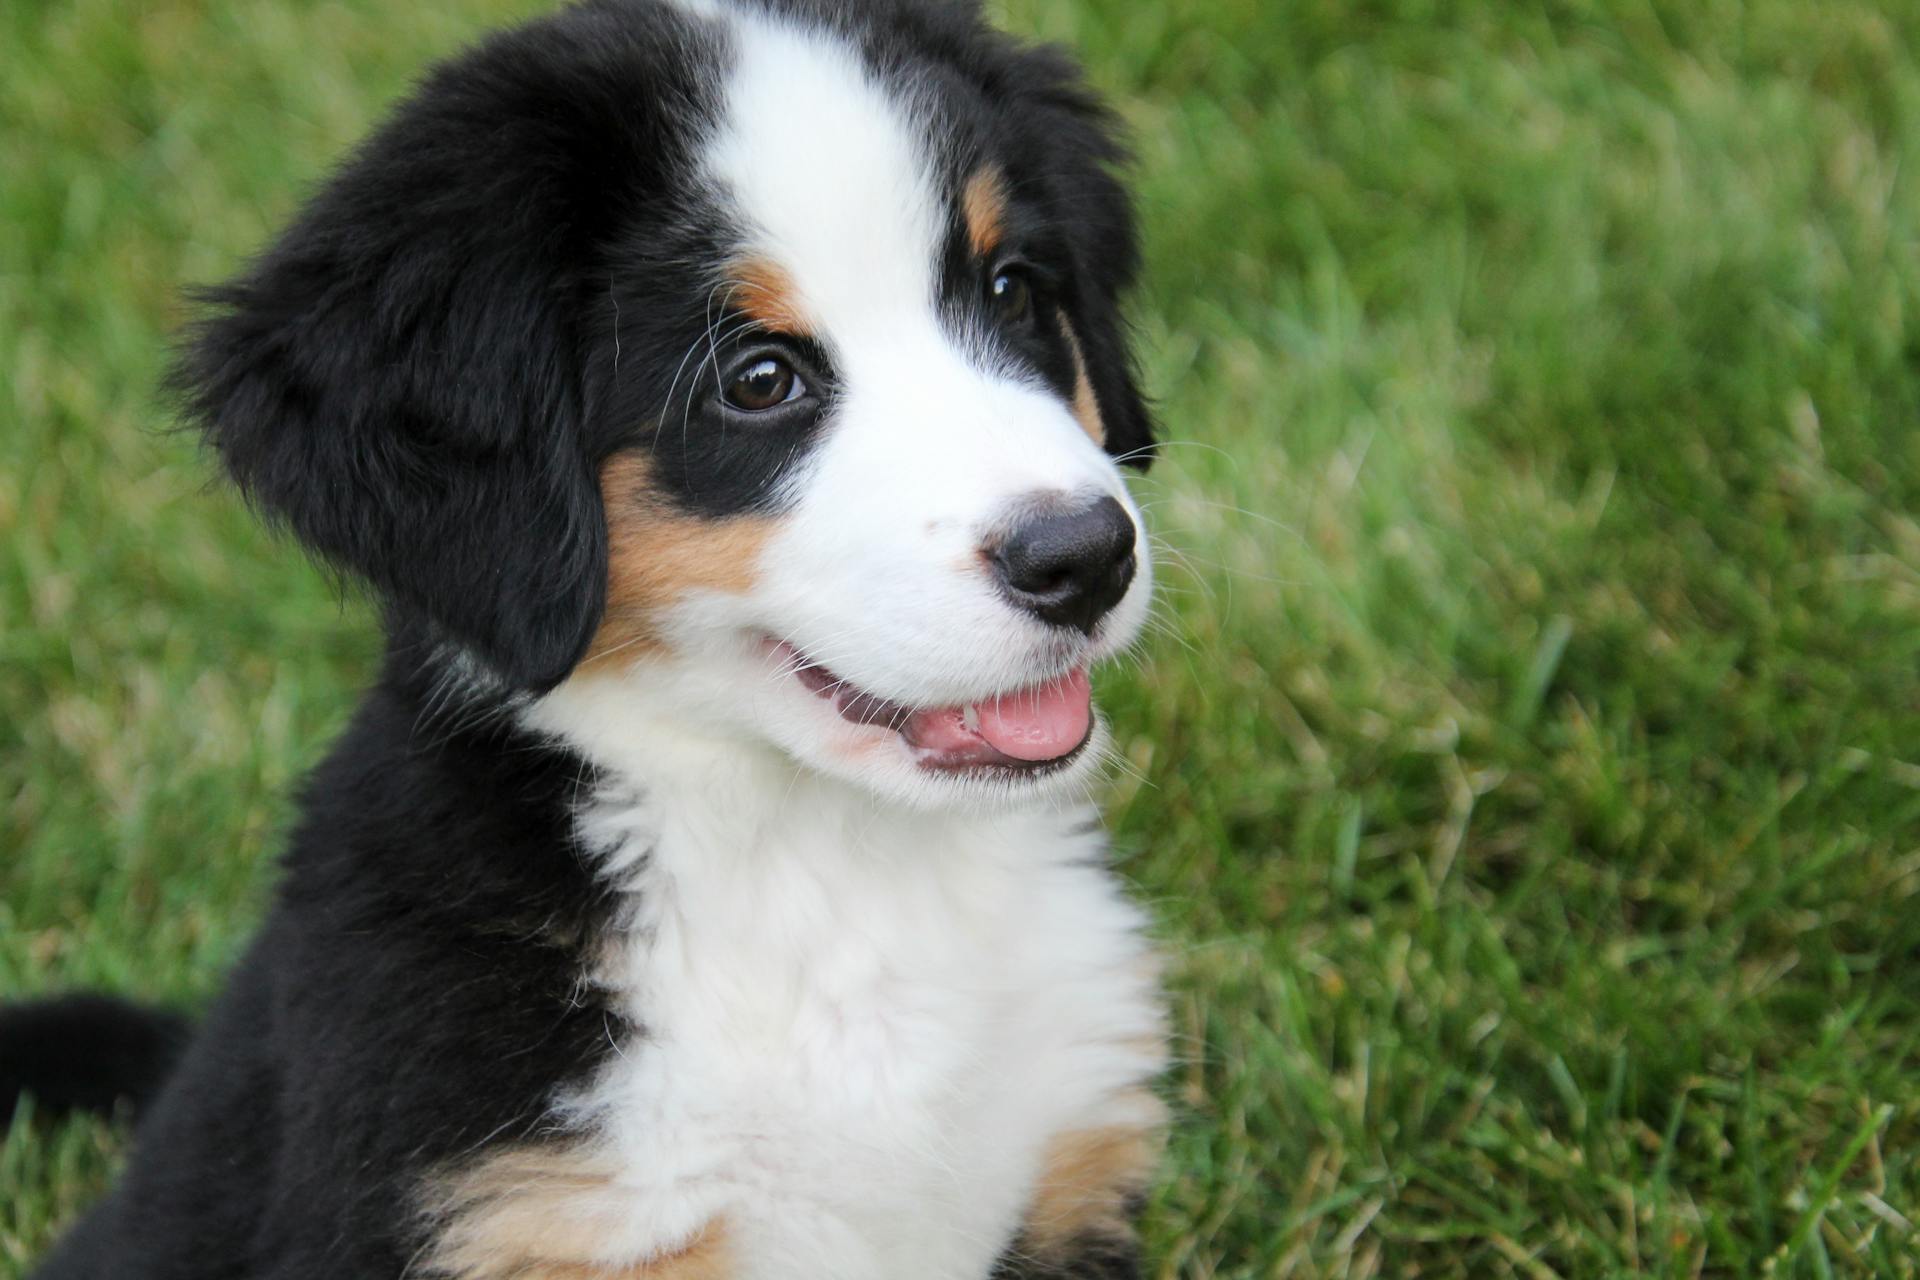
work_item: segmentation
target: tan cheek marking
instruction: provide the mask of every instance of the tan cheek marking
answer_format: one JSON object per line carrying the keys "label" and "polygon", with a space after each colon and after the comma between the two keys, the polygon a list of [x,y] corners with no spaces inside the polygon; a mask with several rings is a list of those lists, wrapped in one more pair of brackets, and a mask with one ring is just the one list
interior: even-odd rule
{"label": "tan cheek marking", "polygon": [[806,336],[813,332],[813,327],[802,303],[798,287],[787,270],[775,262],[762,258],[739,259],[728,266],[726,275],[732,287],[728,298],[737,310],[769,331],[797,336]]}
{"label": "tan cheek marking", "polygon": [[983,259],[991,256],[1004,240],[1007,202],[1004,178],[996,167],[988,167],[979,170],[969,177],[962,190],[961,210],[970,246],[975,256]]}
{"label": "tan cheek marking", "polygon": [[425,1203],[434,1234],[421,1262],[421,1274],[448,1280],[727,1280],[736,1273],[729,1260],[724,1223],[715,1220],[669,1252],[635,1262],[610,1265],[601,1259],[606,1240],[617,1235],[631,1216],[630,1193],[619,1185],[617,1166],[579,1148],[529,1149],[512,1147],[428,1186]]}
{"label": "tan cheek marking", "polygon": [[1077,335],[1063,315],[1061,319],[1061,329],[1070,350],[1075,370],[1075,385],[1072,403],[1072,412],[1084,431],[1097,443],[1104,447],[1106,439],[1104,424],[1090,381],[1083,351]]}
{"label": "tan cheek marking", "polygon": [[[1147,1123],[1077,1131],[1059,1135],[1049,1143],[1018,1246],[1023,1253],[1044,1260],[1057,1260],[1094,1239],[1130,1240],[1134,1233],[1132,1214],[1136,1199],[1148,1190],[1164,1141],[1164,1122]],[[1142,1115],[1162,1117],[1165,1108],[1143,1090],[1136,1101]]]}
{"label": "tan cheek marking", "polygon": [[601,472],[601,492],[609,530],[609,579],[606,612],[583,666],[615,655],[638,656],[658,647],[656,624],[658,613],[692,590],[742,594],[754,588],[760,556],[777,522],[756,516],[709,519],[673,511],[651,487],[649,460],[638,453],[623,453],[608,460]]}

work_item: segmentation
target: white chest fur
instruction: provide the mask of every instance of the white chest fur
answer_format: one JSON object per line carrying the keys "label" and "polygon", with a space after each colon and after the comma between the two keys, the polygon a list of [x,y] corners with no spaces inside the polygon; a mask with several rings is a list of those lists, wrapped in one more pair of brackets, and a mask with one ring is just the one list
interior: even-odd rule
{"label": "white chest fur", "polygon": [[719,1223],[741,1280],[984,1279],[1018,1228],[1050,1138],[1076,1130],[1143,1124],[1137,1088],[1160,1068],[1160,1006],[1139,912],[1117,890],[1088,811],[983,817],[885,812],[835,782],[789,775],[778,789],[724,768],[653,777],[630,793],[605,792],[582,813],[581,830],[612,881],[631,895],[632,919],[596,974],[640,1033],[568,1109],[615,1163],[626,1212],[607,1255],[630,1258],[673,1249]]}

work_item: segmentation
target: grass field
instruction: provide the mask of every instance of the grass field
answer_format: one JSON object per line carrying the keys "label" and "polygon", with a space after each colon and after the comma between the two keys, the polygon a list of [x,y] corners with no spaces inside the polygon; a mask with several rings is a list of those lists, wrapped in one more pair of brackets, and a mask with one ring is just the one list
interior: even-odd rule
{"label": "grass field", "polygon": [[[1172,442],[1141,490],[1168,551],[1164,628],[1140,668],[1104,685],[1131,763],[1109,805],[1128,871],[1164,925],[1184,1060],[1167,1084],[1182,1118],[1149,1221],[1157,1277],[1914,1277],[1920,1245],[1920,6],[1803,0],[1208,0],[1204,6],[1007,0],[1009,25],[1076,45],[1136,128],[1152,273],[1140,309],[1148,374]],[[422,64],[529,5],[8,0],[0,26],[0,994],[93,986],[192,1003],[206,999],[260,909],[291,785],[341,723],[377,652],[370,617],[253,524],[159,407],[153,390],[180,286],[229,271]],[[0,1146],[0,1276],[13,1276],[110,1173],[120,1137],[106,1126],[20,1115]]]}

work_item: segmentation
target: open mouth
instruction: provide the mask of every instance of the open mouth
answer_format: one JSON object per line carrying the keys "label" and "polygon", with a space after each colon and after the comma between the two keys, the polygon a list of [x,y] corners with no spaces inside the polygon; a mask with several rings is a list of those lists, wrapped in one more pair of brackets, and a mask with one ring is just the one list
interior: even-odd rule
{"label": "open mouth", "polygon": [[1048,772],[1069,763],[1084,749],[1094,730],[1090,682],[1086,667],[1076,667],[1056,680],[963,705],[915,708],[880,697],[851,684],[821,664],[811,662],[786,642],[778,642],[775,655],[814,695],[831,704],[842,719],[854,724],[892,729],[912,748],[921,767],[938,772],[963,773],[1014,771],[1030,775]]}

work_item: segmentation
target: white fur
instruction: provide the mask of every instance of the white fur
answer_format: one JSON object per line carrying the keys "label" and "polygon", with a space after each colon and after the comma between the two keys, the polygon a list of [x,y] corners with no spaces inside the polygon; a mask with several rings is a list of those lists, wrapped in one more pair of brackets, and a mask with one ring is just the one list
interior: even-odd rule
{"label": "white fur", "polygon": [[[983,1280],[1018,1228],[1048,1138],[1075,1130],[1152,1123],[1129,1090],[1157,1073],[1161,1011],[1136,909],[1116,890],[1084,812],[1071,810],[966,820],[874,805],[841,782],[799,769],[774,754],[688,740],[659,725],[643,760],[621,761],[648,780],[639,796],[612,791],[586,809],[582,832],[632,897],[636,917],[599,974],[642,1033],[592,1086],[564,1104],[573,1122],[619,1155],[626,1230],[602,1242],[610,1267],[674,1249],[707,1224],[721,1221],[744,1280]],[[618,761],[620,746],[600,740],[605,760]]]}
{"label": "white fur", "polygon": [[941,325],[933,297],[942,219],[923,158],[936,143],[919,121],[832,38],[701,2],[732,28],[737,56],[706,177],[726,190],[752,235],[748,249],[785,267],[842,380],[834,417],[791,483],[790,506],[748,592],[691,596],[656,620],[666,644],[623,670],[582,672],[523,713],[525,722],[583,751],[607,781],[583,807],[580,832],[611,882],[632,895],[634,917],[598,973],[642,1035],[565,1110],[620,1162],[623,1230],[604,1242],[612,1266],[670,1250],[721,1219],[745,1280],[983,1280],[1018,1228],[1048,1140],[1075,1129],[1147,1123],[1136,1088],[1159,1070],[1160,1007],[1139,915],[1107,872],[1084,793],[1097,749],[1043,783],[932,776],[895,732],[849,724],[768,659],[767,636],[781,637],[866,689],[911,705],[952,705],[1045,681],[1130,644],[1142,623],[1151,579],[1143,540],[1135,586],[1091,642],[1043,626],[1002,601],[977,556],[985,530],[1034,493],[1112,494],[1140,519],[1113,465],[1054,394],[1005,371]]}

